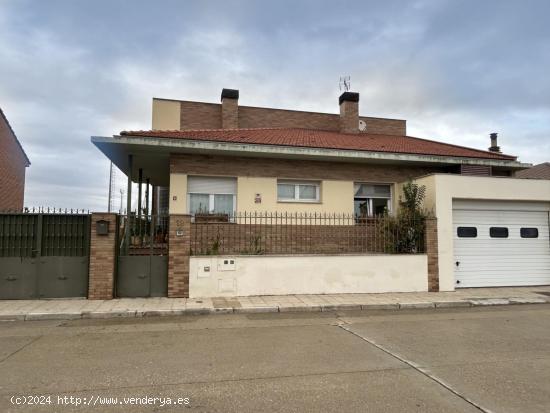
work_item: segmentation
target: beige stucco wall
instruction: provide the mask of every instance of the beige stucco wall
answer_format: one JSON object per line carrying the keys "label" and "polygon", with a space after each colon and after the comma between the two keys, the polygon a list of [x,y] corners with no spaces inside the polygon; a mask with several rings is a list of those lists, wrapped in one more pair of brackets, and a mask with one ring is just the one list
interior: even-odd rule
{"label": "beige stucco wall", "polygon": [[485,177],[466,176],[445,174],[436,174],[414,180],[418,184],[426,186],[425,207],[433,210],[437,218],[438,232],[439,274],[439,285],[441,291],[453,291],[455,286],[454,272],[453,233],[453,222],[452,211],[453,199],[512,201],[535,201],[550,203],[550,180],[529,180],[509,178]]}
{"label": "beige stucco wall", "polygon": [[[419,255],[361,255],[327,256],[259,256],[209,257],[190,257],[190,298],[205,297],[265,295],[307,294],[364,293],[402,292],[414,292],[427,291],[427,256]],[[234,270],[222,271],[224,258],[235,260]]]}
{"label": "beige stucco wall", "polygon": [[[239,177],[237,187],[237,211],[266,212],[326,213],[349,214],[353,214],[353,182],[349,181],[343,181],[325,180],[321,181],[320,194],[320,203],[280,202],[277,201],[277,178]],[[256,194],[261,194],[261,203],[255,203],[255,198]]]}
{"label": "beige stucco wall", "polygon": [[[237,202],[236,209],[240,212],[278,212],[301,213],[320,213],[353,214],[353,181],[339,181],[327,180],[321,181],[320,197],[321,203],[277,202],[277,178],[237,177]],[[170,176],[170,198],[169,203],[170,213],[187,213],[187,175],[183,174],[173,173]],[[255,203],[255,197],[257,193],[261,194],[261,203]],[[177,200],[172,199],[176,196]]]}
{"label": "beige stucco wall", "polygon": [[152,105],[152,130],[180,130],[180,102],[168,100],[158,99],[154,98]]}
{"label": "beige stucco wall", "polygon": [[187,213],[187,175],[183,174],[177,174],[170,174],[169,201],[169,214],[183,214]]}

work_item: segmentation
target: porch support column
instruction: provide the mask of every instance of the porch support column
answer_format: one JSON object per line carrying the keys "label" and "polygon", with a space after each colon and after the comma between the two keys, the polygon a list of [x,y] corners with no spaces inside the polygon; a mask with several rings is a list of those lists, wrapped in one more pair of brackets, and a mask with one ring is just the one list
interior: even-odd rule
{"label": "porch support column", "polygon": [[157,186],[153,185],[152,188],[152,194],[151,211],[152,215],[156,215],[158,214],[157,207],[157,198],[158,194],[157,193],[158,191]]}
{"label": "porch support column", "polygon": [[130,243],[130,223],[131,211],[132,189],[132,175],[133,159],[133,155],[128,155],[127,188],[127,201],[125,231],[125,250],[127,255]]}
{"label": "porch support column", "polygon": [[168,244],[169,248],[168,257],[168,297],[177,298],[189,298],[189,277],[190,255],[191,229],[191,215],[174,215],[169,216],[169,235]]}
{"label": "porch support column", "polygon": [[143,173],[143,169],[139,167],[138,186],[138,209],[137,214],[138,220],[141,216],[142,212],[142,191]]}
{"label": "porch support column", "polygon": [[149,194],[150,180],[148,177],[146,180],[146,189],[145,196],[146,200],[145,205],[145,215],[149,215]]}

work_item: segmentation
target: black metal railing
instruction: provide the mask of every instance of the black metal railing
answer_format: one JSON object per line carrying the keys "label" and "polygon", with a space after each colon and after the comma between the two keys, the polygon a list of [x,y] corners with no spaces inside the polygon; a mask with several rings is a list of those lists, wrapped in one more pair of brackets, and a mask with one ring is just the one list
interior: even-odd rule
{"label": "black metal railing", "polygon": [[355,254],[375,253],[392,254],[411,254],[424,252],[425,219],[385,215],[370,217],[347,214],[239,212],[231,214],[198,214],[193,217],[191,229],[191,255],[217,255],[232,254],[251,255],[274,254]]}
{"label": "black metal railing", "polygon": [[128,215],[119,215],[118,243],[119,249],[119,255],[167,255],[168,251],[168,229],[169,215],[142,215],[130,214]]}

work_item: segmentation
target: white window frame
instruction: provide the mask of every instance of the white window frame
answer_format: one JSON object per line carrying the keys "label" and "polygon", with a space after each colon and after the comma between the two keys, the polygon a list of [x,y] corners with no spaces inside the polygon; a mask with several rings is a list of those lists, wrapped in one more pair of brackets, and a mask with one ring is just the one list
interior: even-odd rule
{"label": "white window frame", "polygon": [[209,197],[209,204],[208,213],[212,214],[213,212],[214,214],[215,203],[214,198],[215,200],[215,195],[231,195],[233,198],[233,215],[236,211],[236,194],[226,193],[214,193],[210,194],[208,193],[192,192],[188,192],[187,201],[187,209],[188,213],[191,213],[190,208],[190,195],[208,195]]}
{"label": "white window frame", "polygon": [[[300,180],[278,179],[277,182],[277,202],[286,203],[320,203],[320,194],[321,182],[319,181]],[[300,186],[315,186],[316,191],[315,199],[299,199],[299,190]],[[278,192],[278,188],[279,184],[290,185],[294,185],[294,198],[280,198]]]}
{"label": "white window frame", "polygon": [[387,205],[388,213],[392,215],[393,211],[394,186],[392,183],[367,182],[354,182],[354,187],[355,184],[362,185],[369,185],[376,186],[374,185],[385,186],[389,186],[390,192],[390,198],[378,196],[367,196],[363,197],[359,196],[355,196],[355,189],[354,192],[354,196],[353,200],[359,199],[363,199],[368,201],[367,212],[368,217],[374,217],[374,210],[373,199],[387,199]]}

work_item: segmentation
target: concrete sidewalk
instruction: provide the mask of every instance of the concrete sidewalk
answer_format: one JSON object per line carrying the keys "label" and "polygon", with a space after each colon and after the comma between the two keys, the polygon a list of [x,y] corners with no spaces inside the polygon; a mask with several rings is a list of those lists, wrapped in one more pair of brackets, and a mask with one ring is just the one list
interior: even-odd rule
{"label": "concrete sidewalk", "polygon": [[91,318],[141,317],[148,316],[171,316],[187,314],[286,312],[360,310],[393,310],[423,308],[442,308],[518,304],[535,304],[550,303],[550,286],[537,287],[489,288],[461,289],[454,292],[420,293],[350,294],[264,296],[192,299],[150,298],[128,298],[107,300],[66,299],[44,300],[0,300],[0,320],[45,320]]}

